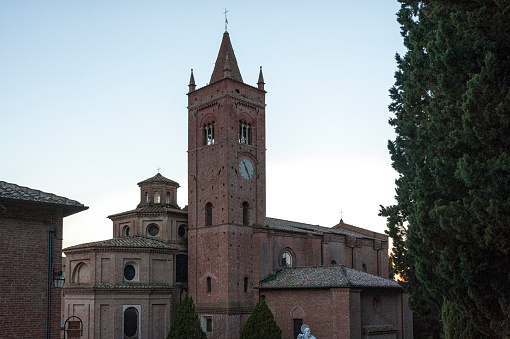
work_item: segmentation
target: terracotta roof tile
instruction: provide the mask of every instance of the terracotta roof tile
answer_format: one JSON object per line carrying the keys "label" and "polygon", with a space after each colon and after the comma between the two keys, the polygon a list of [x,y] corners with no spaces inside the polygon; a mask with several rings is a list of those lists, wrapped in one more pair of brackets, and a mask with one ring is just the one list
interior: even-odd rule
{"label": "terracotta roof tile", "polygon": [[64,216],[66,216],[88,209],[87,207],[77,201],[53,194],[21,186],[3,181],[0,181],[0,198],[10,199],[24,201],[36,202],[63,205],[64,207]]}
{"label": "terracotta roof tile", "polygon": [[284,220],[280,219],[266,217],[266,224],[271,227],[278,229],[296,232],[317,234],[328,233],[345,235],[354,236],[352,237],[374,238],[368,236],[365,234],[346,230],[342,229],[338,229],[316,225]]}
{"label": "terracotta roof tile", "polygon": [[69,247],[64,249],[64,251],[71,250],[89,248],[104,248],[108,247],[123,248],[146,248],[169,249],[178,249],[175,247],[170,245],[165,242],[156,239],[139,236],[127,236],[100,241],[81,244]]}
{"label": "terracotta roof tile", "polygon": [[395,288],[401,288],[397,282],[346,267],[342,265],[336,265],[334,266],[302,267],[286,268],[278,272],[274,275],[262,280],[258,288],[264,289],[301,288],[324,288],[347,287],[372,287]]}
{"label": "terracotta roof tile", "polygon": [[0,181],[0,197],[13,199],[26,200],[32,201],[53,203],[84,207],[85,206],[77,201],[53,194],[21,186],[3,181]]}
{"label": "terracotta roof tile", "polygon": [[176,208],[172,207],[166,207],[165,205],[161,205],[157,204],[158,205],[143,205],[133,210],[128,211],[115,214],[108,216],[109,218],[133,213],[174,213],[183,214],[183,215],[187,214],[187,206],[183,209]]}
{"label": "terracotta roof tile", "polygon": [[159,173],[156,174],[156,175],[152,177],[142,181],[137,184],[140,185],[146,183],[159,182],[163,182],[171,184],[178,187],[181,186],[176,182],[163,176]]}

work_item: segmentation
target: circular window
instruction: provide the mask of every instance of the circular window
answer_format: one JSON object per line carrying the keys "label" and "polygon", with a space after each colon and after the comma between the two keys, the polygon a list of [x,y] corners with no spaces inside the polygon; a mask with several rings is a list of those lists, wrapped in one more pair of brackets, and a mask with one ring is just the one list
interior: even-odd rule
{"label": "circular window", "polygon": [[178,236],[182,238],[183,237],[184,237],[186,232],[186,228],[185,225],[180,225],[178,229]]}
{"label": "circular window", "polygon": [[136,271],[133,265],[126,265],[124,269],[124,278],[129,281],[134,279],[135,277]]}
{"label": "circular window", "polygon": [[284,251],[281,257],[281,266],[285,268],[286,267],[292,267],[292,256],[290,252],[288,251]]}
{"label": "circular window", "polygon": [[149,225],[147,230],[149,235],[153,236],[157,236],[159,232],[159,228],[156,224],[152,224],[150,225]]}

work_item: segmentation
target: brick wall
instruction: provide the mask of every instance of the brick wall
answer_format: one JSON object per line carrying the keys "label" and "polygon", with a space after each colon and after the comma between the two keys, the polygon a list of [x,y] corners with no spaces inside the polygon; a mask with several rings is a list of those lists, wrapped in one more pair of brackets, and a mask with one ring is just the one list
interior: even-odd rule
{"label": "brick wall", "polygon": [[[2,201],[2,205],[7,209],[0,217],[0,289],[1,293],[0,304],[0,338],[46,338],[47,302],[48,238],[48,225],[55,226],[55,237],[53,237],[52,271],[60,271],[62,266],[61,254],[62,240],[62,209],[55,206],[42,203],[33,203]],[[51,303],[50,310],[51,327],[50,338],[59,338],[60,328],[60,318],[61,290],[54,287],[51,273]]]}

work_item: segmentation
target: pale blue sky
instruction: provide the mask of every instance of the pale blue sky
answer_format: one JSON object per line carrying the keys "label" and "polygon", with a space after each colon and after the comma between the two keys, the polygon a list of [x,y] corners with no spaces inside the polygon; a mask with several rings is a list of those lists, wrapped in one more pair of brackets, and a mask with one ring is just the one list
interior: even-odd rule
{"label": "pale blue sky", "polygon": [[106,216],[135,208],[139,201],[138,182],[155,175],[159,166],[163,175],[180,183],[178,201],[181,207],[187,204],[187,93],[190,71],[193,67],[197,86],[202,87],[209,81],[224,29],[223,9],[228,8],[229,32],[244,81],[255,86],[262,65],[266,84],[267,216],[329,226],[337,224],[342,210],[345,222],[380,232],[385,230],[385,220],[377,216],[379,205],[393,203],[395,173],[392,169],[386,145],[395,136],[388,123],[388,90],[394,82],[395,53],[404,51],[395,13],[400,9],[397,0],[347,1],[252,1],[66,1],[5,1],[0,2],[0,179],[78,200],[91,208],[64,220],[64,246],[109,238],[112,234],[111,222]]}

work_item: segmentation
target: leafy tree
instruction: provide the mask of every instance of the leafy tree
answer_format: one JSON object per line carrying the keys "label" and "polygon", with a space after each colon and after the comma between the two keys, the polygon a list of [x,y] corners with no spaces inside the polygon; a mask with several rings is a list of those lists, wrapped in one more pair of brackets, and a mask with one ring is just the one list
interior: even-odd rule
{"label": "leafy tree", "polygon": [[178,309],[167,338],[170,339],[205,339],[206,335],[204,331],[202,331],[199,318],[195,311],[195,307],[191,296],[186,295],[184,299]]}
{"label": "leafy tree", "polygon": [[[396,184],[396,205],[381,208],[381,215],[388,217],[388,233],[394,241],[391,263],[392,274],[398,273],[406,280],[405,287],[411,294],[411,305],[416,314],[440,313],[446,338],[496,338],[510,335],[510,48],[510,0],[432,1],[400,0],[401,6],[398,17],[407,51],[403,57],[397,55],[398,69],[395,84],[390,91],[392,102],[389,109],[396,115],[390,121],[398,136],[388,144],[393,164],[399,175]],[[438,337],[437,326],[432,326],[428,337]]]}
{"label": "leafy tree", "polygon": [[282,333],[276,322],[272,313],[267,305],[263,299],[261,303],[257,303],[250,316],[244,326],[241,333],[241,339],[280,339]]}

